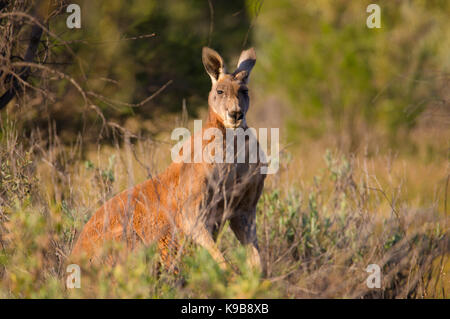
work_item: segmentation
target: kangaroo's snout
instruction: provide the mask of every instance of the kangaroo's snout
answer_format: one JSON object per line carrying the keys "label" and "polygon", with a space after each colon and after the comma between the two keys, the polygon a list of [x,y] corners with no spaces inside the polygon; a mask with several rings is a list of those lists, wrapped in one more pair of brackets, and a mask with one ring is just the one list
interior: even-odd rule
{"label": "kangaroo's snout", "polygon": [[228,116],[233,120],[235,121],[233,122],[236,122],[243,119],[243,112],[239,110],[235,111],[232,111],[228,112]]}

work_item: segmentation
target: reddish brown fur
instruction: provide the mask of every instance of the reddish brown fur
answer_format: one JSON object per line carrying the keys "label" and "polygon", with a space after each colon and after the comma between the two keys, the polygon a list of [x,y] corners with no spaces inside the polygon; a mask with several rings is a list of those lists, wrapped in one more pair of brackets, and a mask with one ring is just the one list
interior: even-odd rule
{"label": "reddish brown fur", "polygon": [[[84,227],[74,247],[71,258],[78,258],[84,255],[91,260],[98,256],[106,241],[124,241],[129,249],[141,243],[147,245],[156,241],[166,265],[170,265],[179,245],[179,237],[188,235],[197,243],[205,247],[222,267],[226,263],[214,241],[214,234],[228,219],[232,229],[241,243],[248,247],[250,264],[259,268],[260,264],[256,235],[256,204],[262,192],[265,176],[259,172],[259,162],[255,164],[244,163],[238,164],[210,164],[204,163],[173,163],[161,174],[115,196],[99,208]],[[243,73],[228,74],[224,72],[223,61],[215,51],[205,48],[203,52],[204,63],[213,83],[209,98],[209,116],[201,134],[207,129],[213,127],[222,131],[225,137],[226,126],[224,118],[233,110],[241,110],[245,114],[248,108],[248,97],[242,95],[242,88],[246,89],[247,76],[253,66],[255,57],[252,49],[243,52],[236,71],[240,71],[241,60],[253,59],[251,66]],[[219,94],[215,91],[218,87],[228,92]],[[245,118],[239,122],[241,127],[246,128]],[[203,141],[203,148],[211,141]],[[210,66],[211,61],[216,64]]]}

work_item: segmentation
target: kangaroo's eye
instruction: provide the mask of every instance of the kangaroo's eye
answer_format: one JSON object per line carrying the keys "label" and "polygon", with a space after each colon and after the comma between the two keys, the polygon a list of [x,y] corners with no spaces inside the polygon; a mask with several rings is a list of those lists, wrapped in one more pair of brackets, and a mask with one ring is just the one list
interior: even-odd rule
{"label": "kangaroo's eye", "polygon": [[219,94],[223,94],[225,92],[222,90],[217,90],[218,95]]}

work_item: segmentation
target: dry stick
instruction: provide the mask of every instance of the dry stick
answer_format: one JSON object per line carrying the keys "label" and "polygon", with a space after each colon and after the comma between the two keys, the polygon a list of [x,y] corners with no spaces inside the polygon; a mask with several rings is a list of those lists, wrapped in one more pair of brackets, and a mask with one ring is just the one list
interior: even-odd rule
{"label": "dry stick", "polygon": [[34,67],[48,71],[48,72],[56,74],[63,78],[68,79],[70,83],[74,86],[83,98],[85,105],[86,106],[90,107],[92,109],[99,115],[101,119],[103,124],[102,129],[103,130],[104,125],[108,124],[102,112],[98,106],[92,103],[89,102],[91,102],[86,95],[85,91],[83,90],[81,86],[75,79],[68,75],[63,72],[47,67],[47,66],[35,63],[17,62],[13,64],[19,65],[27,65],[31,67]]}
{"label": "dry stick", "polygon": [[[4,67],[0,67],[1,70],[5,70],[6,71],[10,74],[19,82],[25,87],[26,87],[30,88],[39,92],[45,96],[48,96],[48,92],[38,87],[34,86],[29,83],[18,74],[16,72],[12,71],[9,69]],[[1,56],[0,59],[1,60],[2,60]],[[0,104],[0,108],[1,110],[1,106]]]}
{"label": "dry stick", "polygon": [[[133,152],[133,155],[138,164],[146,170],[147,174],[147,178],[152,179],[153,177],[153,173],[152,175],[151,170],[149,166],[142,162],[139,158],[137,152],[136,154],[136,149],[133,147],[131,147],[131,151]],[[145,141],[145,139],[143,138],[141,139]],[[150,140],[153,142],[153,141],[151,138]]]}
{"label": "dry stick", "polygon": [[65,41],[65,43],[59,44],[53,44],[52,47],[63,46],[69,44],[76,43],[80,43],[88,45],[100,45],[119,42],[121,41],[138,40],[138,39],[151,38],[156,36],[156,33],[150,33],[152,34],[148,34],[137,36],[125,38],[121,38],[117,40],[94,41],[79,39],[77,40]]}
{"label": "dry stick", "polygon": [[208,46],[212,45],[211,44],[211,40],[213,31],[214,21],[214,9],[211,0],[208,0],[209,7],[210,13],[210,22],[208,38]]}
{"label": "dry stick", "polygon": [[399,218],[399,214],[398,213],[393,205],[393,204],[387,195],[384,190],[377,188],[373,187],[365,186],[367,189],[377,191],[381,193],[384,196],[391,208],[393,213],[394,213],[397,218]]}
{"label": "dry stick", "polygon": [[98,107],[92,104],[89,104],[89,100],[85,92],[82,88],[80,84],[73,78],[65,73],[37,63],[27,62],[15,62],[11,65],[24,66],[33,67],[47,71],[58,75],[63,78],[67,79],[78,91],[83,98],[84,102],[87,107],[88,105],[95,110],[96,110],[102,119],[105,124],[107,122],[106,121],[102,113],[98,108]]}
{"label": "dry stick", "polygon": [[95,97],[104,102],[107,102],[113,104],[130,107],[141,107],[161,93],[168,86],[174,81],[170,80],[167,82],[154,93],[140,102],[138,103],[128,103],[115,100],[109,99],[96,93],[91,91],[87,91],[86,94]]}
{"label": "dry stick", "polygon": [[447,213],[447,200],[448,188],[450,176],[450,174],[448,175],[447,176],[445,189],[444,200],[444,215],[448,214]]}
{"label": "dry stick", "polygon": [[247,43],[250,32],[254,25],[259,15],[261,8],[263,4],[263,0],[256,0],[255,9],[255,15],[248,29],[243,42],[242,44],[242,48],[244,48]]}
{"label": "dry stick", "polygon": [[120,131],[125,135],[129,135],[129,137],[135,138],[137,139],[138,137],[125,128],[114,122],[110,121],[106,123],[108,125],[119,130]]}

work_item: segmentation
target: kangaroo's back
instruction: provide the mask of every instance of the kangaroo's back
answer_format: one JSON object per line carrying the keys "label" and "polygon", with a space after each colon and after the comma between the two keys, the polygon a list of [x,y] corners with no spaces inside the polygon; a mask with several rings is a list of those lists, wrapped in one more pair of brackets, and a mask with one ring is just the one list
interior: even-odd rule
{"label": "kangaroo's back", "polygon": [[176,203],[170,195],[178,185],[179,175],[178,165],[172,165],[171,169],[166,170],[163,174],[124,191],[111,198],[96,211],[84,227],[72,251],[72,258],[84,257],[91,260],[100,254],[105,243],[109,241],[122,241],[131,249],[142,243],[147,244],[165,237],[170,226],[173,222]]}

